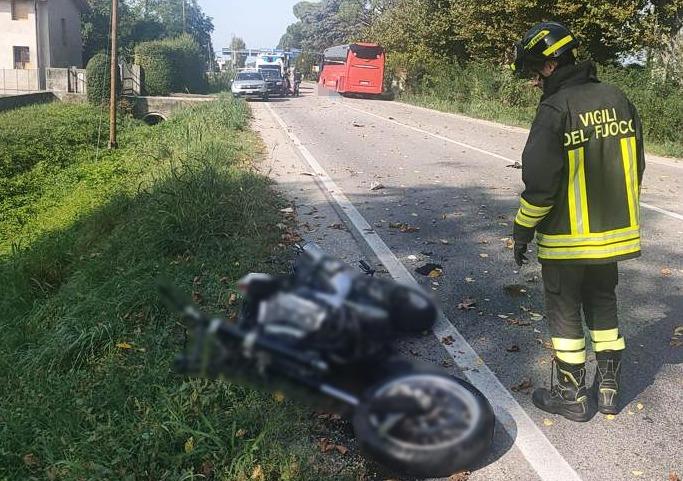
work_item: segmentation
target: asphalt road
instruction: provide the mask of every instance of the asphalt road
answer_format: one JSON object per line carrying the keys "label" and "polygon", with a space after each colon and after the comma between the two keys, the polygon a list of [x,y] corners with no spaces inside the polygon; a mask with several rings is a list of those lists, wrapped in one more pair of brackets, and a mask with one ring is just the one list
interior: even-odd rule
{"label": "asphalt road", "polygon": [[[363,237],[378,236],[424,288],[434,293],[448,319],[536,425],[529,431],[520,422],[524,416],[512,416],[511,429],[497,429],[493,452],[470,477],[471,481],[555,479],[537,461],[547,451],[531,452],[535,442],[547,440],[557,451],[547,461],[563,460],[584,480],[668,480],[671,472],[683,477],[683,346],[670,345],[675,328],[683,325],[683,187],[683,162],[649,157],[642,194],[643,257],[620,264],[619,288],[621,328],[628,346],[623,366],[624,408],[614,419],[598,414],[588,423],[578,424],[538,411],[531,403],[529,390],[511,390],[527,379],[535,387],[549,382],[551,352],[547,347],[549,336],[543,314],[543,300],[539,266],[535,262],[518,270],[507,245],[522,188],[521,171],[511,166],[520,157],[527,131],[391,102],[343,98],[307,88],[301,98],[252,103],[257,125],[269,149],[269,171],[299,206],[299,221],[310,238],[352,263],[361,257],[379,263]],[[462,377],[474,368],[453,360],[438,338],[431,335],[405,342],[400,348],[405,353],[443,365]],[[333,199],[341,192],[372,227],[374,232],[358,232]],[[324,192],[308,173],[312,172],[309,155],[320,165],[340,192]],[[443,276],[432,280],[413,272],[427,261],[443,265]],[[475,300],[474,310],[457,309],[465,297]],[[419,228],[417,232],[400,232],[397,223]],[[594,356],[589,352],[589,381],[595,366]],[[383,188],[371,191],[372,183],[381,183]],[[332,227],[337,217],[346,225]],[[292,136],[302,145],[293,145]]]}

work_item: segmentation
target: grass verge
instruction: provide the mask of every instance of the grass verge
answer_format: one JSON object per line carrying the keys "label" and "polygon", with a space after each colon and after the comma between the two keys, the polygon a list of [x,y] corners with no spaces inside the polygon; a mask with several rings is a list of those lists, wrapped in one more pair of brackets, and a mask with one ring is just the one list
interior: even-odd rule
{"label": "grass verge", "polygon": [[310,411],[258,391],[224,381],[179,378],[169,371],[175,353],[181,350],[185,331],[157,300],[156,280],[163,277],[187,291],[209,311],[230,315],[229,300],[238,278],[252,270],[276,271],[282,269],[279,231],[272,226],[281,221],[281,200],[272,192],[270,182],[252,168],[252,158],[261,146],[247,126],[247,105],[227,97],[180,112],[172,120],[150,128],[130,119],[121,120],[120,150],[108,151],[97,147],[98,112],[89,106],[57,104],[29,107],[0,115],[0,138],[9,140],[22,124],[24,143],[0,143],[0,330],[0,480],[31,479],[68,480],[176,480],[180,479],[285,480],[356,479],[352,468],[344,468],[332,475],[326,463],[319,463],[312,439]]}
{"label": "grass verge", "polygon": [[[487,65],[474,64],[466,67],[449,66],[425,75],[419,84],[408,93],[403,93],[398,100],[411,104],[446,112],[462,114],[473,117],[528,128],[533,120],[540,96],[540,91],[524,82],[513,79],[509,73]],[[598,74],[600,79],[618,86],[637,107],[643,120],[645,143],[648,152],[659,155],[683,158],[683,90],[674,84],[658,82],[646,69],[600,66]]]}

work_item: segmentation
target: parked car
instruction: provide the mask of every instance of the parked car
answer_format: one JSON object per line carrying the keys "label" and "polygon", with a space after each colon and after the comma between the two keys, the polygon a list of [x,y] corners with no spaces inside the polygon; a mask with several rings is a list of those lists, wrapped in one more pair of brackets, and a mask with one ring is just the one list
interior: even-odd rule
{"label": "parked car", "polygon": [[285,80],[280,72],[279,68],[261,68],[259,70],[263,76],[266,82],[269,94],[274,95],[285,96],[287,92],[287,88],[285,82]]}
{"label": "parked car", "polygon": [[267,100],[269,96],[269,89],[263,75],[258,71],[239,71],[236,75],[232,83],[231,89],[232,93],[235,97],[258,97],[264,100]]}

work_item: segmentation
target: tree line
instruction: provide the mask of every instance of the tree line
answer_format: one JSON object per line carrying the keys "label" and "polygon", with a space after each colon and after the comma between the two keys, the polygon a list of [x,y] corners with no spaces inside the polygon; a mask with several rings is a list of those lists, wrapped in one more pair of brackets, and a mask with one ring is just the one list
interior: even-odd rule
{"label": "tree line", "polygon": [[509,60],[512,45],[534,23],[544,20],[557,20],[568,24],[582,42],[580,54],[601,63],[615,63],[636,54],[651,59],[665,56],[675,49],[683,24],[683,0],[539,0],[508,0],[501,2],[474,0],[322,0],[321,2],[301,1],[292,8],[298,21],[289,26],[280,41],[280,48],[299,48],[309,52],[320,52],[326,47],[351,41],[366,40],[381,43],[393,58],[392,64],[408,70],[431,64],[455,61],[461,65],[475,61],[503,63]]}
{"label": "tree line", "polygon": [[[187,33],[200,46],[202,59],[210,66],[214,56],[211,35],[214,29],[212,18],[205,14],[196,0],[119,0],[118,43],[120,47],[120,52],[124,58],[132,59],[135,46],[140,43],[155,40],[175,38]],[[107,51],[109,47],[109,38],[112,0],[88,0],[92,10],[84,14],[82,18],[83,60],[85,65],[96,53]]]}

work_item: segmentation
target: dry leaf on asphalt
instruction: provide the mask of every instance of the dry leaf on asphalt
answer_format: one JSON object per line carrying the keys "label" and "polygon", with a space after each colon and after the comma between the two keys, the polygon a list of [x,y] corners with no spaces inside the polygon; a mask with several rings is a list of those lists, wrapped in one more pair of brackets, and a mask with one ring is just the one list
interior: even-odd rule
{"label": "dry leaf on asphalt", "polygon": [[457,308],[461,310],[470,310],[475,308],[476,306],[476,301],[474,298],[466,297],[457,305]]}
{"label": "dry leaf on asphalt", "polygon": [[529,312],[529,313],[531,320],[535,321],[539,321],[543,320],[544,316],[545,315],[533,312]]}
{"label": "dry leaf on asphalt", "polygon": [[300,175],[309,176],[314,176],[317,174],[310,172],[301,172]]}
{"label": "dry leaf on asphalt", "polygon": [[663,267],[660,272],[663,277],[668,277],[672,276],[673,272],[669,267]]}
{"label": "dry leaf on asphalt", "polygon": [[433,263],[426,263],[416,268],[415,267],[415,272],[421,275],[431,277],[439,277],[440,274],[432,276],[432,272],[437,270],[443,272],[443,266],[439,264]]}
{"label": "dry leaf on asphalt", "polygon": [[290,214],[294,213],[294,209],[290,207],[285,208],[281,209],[280,210],[281,213]]}
{"label": "dry leaf on asphalt", "polygon": [[443,270],[439,268],[436,268],[429,272],[428,277],[433,278],[441,277],[443,274]]}
{"label": "dry leaf on asphalt", "polygon": [[345,230],[345,228],[344,224],[340,223],[334,223],[330,225],[329,224],[328,228],[340,230]]}
{"label": "dry leaf on asphalt", "polygon": [[609,414],[605,415],[605,418],[610,421],[615,419],[616,417],[616,416],[612,414]]}
{"label": "dry leaf on asphalt", "polygon": [[386,187],[381,183],[377,182],[373,181],[374,182],[371,182],[370,190],[373,191],[384,189]]}
{"label": "dry leaf on asphalt", "polygon": [[483,258],[487,258],[490,256],[486,253],[479,253],[479,257]]}
{"label": "dry leaf on asphalt", "polygon": [[402,223],[389,223],[389,228],[392,228],[399,229],[400,232],[405,233],[414,233],[420,231],[419,227],[412,226],[408,224]]}
{"label": "dry leaf on asphalt", "polygon": [[511,387],[512,391],[519,392],[521,392],[525,394],[528,394],[530,389],[534,386],[533,385],[530,379],[523,379],[520,383]]}
{"label": "dry leaf on asphalt", "polygon": [[507,164],[506,167],[511,168],[518,169],[522,169],[522,165],[520,162],[516,161],[512,164]]}
{"label": "dry leaf on asphalt", "polygon": [[639,402],[636,405],[636,406],[639,411],[644,409],[644,407],[643,403]]}
{"label": "dry leaf on asphalt", "polygon": [[455,342],[454,338],[450,335],[447,336],[443,337],[441,340],[444,345],[451,345]]}
{"label": "dry leaf on asphalt", "polygon": [[674,472],[670,472],[669,475],[669,481],[681,481],[681,479],[678,475],[678,474]]}
{"label": "dry leaf on asphalt", "polygon": [[631,473],[635,476],[641,476],[645,473],[643,471],[639,470],[632,470]]}
{"label": "dry leaf on asphalt", "polygon": [[453,474],[447,478],[447,481],[466,481],[468,480],[471,473],[470,471],[465,471]]}
{"label": "dry leaf on asphalt", "polygon": [[465,282],[471,283],[475,282],[475,279],[471,277],[465,277]]}
{"label": "dry leaf on asphalt", "polygon": [[516,345],[511,345],[510,347],[506,348],[506,351],[509,352],[520,352],[520,350],[519,346],[515,344]]}
{"label": "dry leaf on asphalt", "polygon": [[554,423],[554,421],[550,419],[546,418],[544,418],[543,423],[546,426],[552,426]]}
{"label": "dry leaf on asphalt", "polygon": [[440,239],[441,244],[446,245],[450,244],[448,243],[450,242],[446,239]]}
{"label": "dry leaf on asphalt", "polygon": [[513,318],[508,318],[510,319],[506,319],[506,323],[510,325],[523,326],[527,326],[531,325],[531,322],[526,320],[522,320]]}

